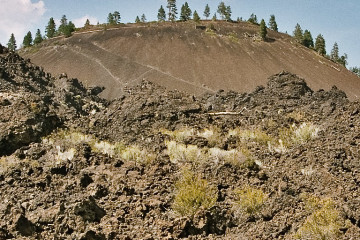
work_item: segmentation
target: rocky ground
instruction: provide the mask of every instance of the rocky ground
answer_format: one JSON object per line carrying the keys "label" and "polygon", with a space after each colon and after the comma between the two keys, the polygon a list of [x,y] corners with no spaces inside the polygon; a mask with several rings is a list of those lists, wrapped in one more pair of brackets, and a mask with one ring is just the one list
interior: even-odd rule
{"label": "rocky ground", "polygon": [[0,239],[238,239],[360,239],[360,147],[360,103],[349,101],[344,93],[335,87],[329,91],[312,91],[304,80],[286,71],[270,77],[266,86],[259,86],[253,93],[219,92],[198,97],[175,91],[170,91],[149,82],[143,82],[136,87],[125,89],[122,97],[109,102],[96,96],[103,90],[98,87],[87,89],[76,79],[70,79],[64,74],[56,78],[16,54],[0,54],[0,198]]}

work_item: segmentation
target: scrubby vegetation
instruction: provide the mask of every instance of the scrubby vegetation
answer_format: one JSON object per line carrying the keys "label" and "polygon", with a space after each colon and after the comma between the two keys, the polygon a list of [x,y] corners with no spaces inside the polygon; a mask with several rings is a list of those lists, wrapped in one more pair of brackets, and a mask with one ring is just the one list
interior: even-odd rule
{"label": "scrubby vegetation", "polygon": [[265,202],[267,198],[267,195],[261,190],[248,186],[244,186],[243,188],[235,190],[235,196],[236,198],[235,207],[238,207],[240,211],[250,215],[252,217],[254,217],[254,215],[258,214]]}
{"label": "scrubby vegetation", "polygon": [[216,202],[217,198],[217,193],[216,188],[212,186],[204,179],[192,172],[188,170],[184,170],[182,173],[182,178],[176,184],[176,194],[174,199],[173,208],[174,210],[183,216],[193,217],[196,212],[201,209],[203,210],[207,210],[214,206]]}
{"label": "scrubby vegetation", "polygon": [[321,199],[317,197],[311,196],[304,196],[305,206],[306,210],[311,213],[299,229],[295,235],[295,239],[317,239],[322,240],[339,239],[343,233],[342,233],[341,229],[346,229],[347,224],[341,216],[340,212],[336,208],[335,203],[330,199]]}

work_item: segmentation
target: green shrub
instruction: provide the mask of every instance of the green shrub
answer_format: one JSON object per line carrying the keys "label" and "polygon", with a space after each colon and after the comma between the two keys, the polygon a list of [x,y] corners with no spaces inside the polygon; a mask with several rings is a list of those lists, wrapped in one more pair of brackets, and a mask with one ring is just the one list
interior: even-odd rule
{"label": "green shrub", "polygon": [[306,209],[312,212],[305,221],[295,234],[295,238],[300,239],[317,239],[321,240],[332,239],[339,239],[342,234],[340,230],[341,228],[346,227],[347,224],[344,219],[340,215],[340,211],[336,210],[335,203],[330,199],[321,199],[314,197],[310,196],[305,199],[305,205]]}
{"label": "green shrub", "polygon": [[241,189],[239,189],[235,190],[236,201],[236,205],[240,208],[240,210],[252,216],[256,215],[261,209],[263,205],[267,198],[267,195],[261,190],[253,188],[249,186],[246,186]]}
{"label": "green shrub", "polygon": [[215,187],[210,186],[206,180],[201,178],[190,171],[184,171],[182,179],[176,183],[176,193],[173,205],[173,209],[181,215],[184,216],[193,217],[196,212],[200,209],[208,210],[215,205],[217,198],[217,191]]}

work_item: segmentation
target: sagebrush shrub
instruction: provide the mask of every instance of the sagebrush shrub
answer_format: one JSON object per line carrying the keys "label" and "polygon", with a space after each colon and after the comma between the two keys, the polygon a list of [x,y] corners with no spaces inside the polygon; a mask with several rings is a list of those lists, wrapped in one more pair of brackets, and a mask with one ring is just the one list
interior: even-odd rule
{"label": "sagebrush shrub", "polygon": [[181,215],[184,216],[193,217],[196,212],[200,209],[208,210],[215,205],[217,198],[217,189],[208,184],[208,182],[204,179],[203,179],[188,170],[183,172],[182,179],[176,183],[176,193],[173,205],[173,209]]}

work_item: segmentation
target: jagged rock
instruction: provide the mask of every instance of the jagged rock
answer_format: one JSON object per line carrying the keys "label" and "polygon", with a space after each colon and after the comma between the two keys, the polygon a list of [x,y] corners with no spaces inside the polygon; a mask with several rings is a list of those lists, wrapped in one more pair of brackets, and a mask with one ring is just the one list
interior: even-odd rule
{"label": "jagged rock", "polygon": [[[342,91],[334,88],[329,91],[312,91],[304,80],[288,72],[284,72],[270,77],[268,85],[257,87],[252,93],[243,93],[220,91],[195,98],[179,91],[169,91],[145,80],[136,87],[128,87],[120,98],[109,102],[97,97],[99,89],[86,89],[78,80],[65,78],[55,79],[27,61],[14,54],[0,55],[0,68],[4,74],[0,78],[0,197],[0,238],[67,239],[178,239],[184,237],[191,239],[237,239],[240,235],[245,239],[292,239],[293,235],[309,216],[304,203],[304,193],[333,199],[343,219],[348,220],[349,224],[340,229],[343,233],[339,239],[360,239],[359,216],[360,202],[359,183],[360,135],[359,102],[350,102]],[[215,126],[221,132],[215,145],[220,150],[237,149],[243,153],[238,164],[224,162],[223,160],[181,165],[171,162],[165,143],[170,137],[161,130],[178,130],[185,127],[199,130]],[[173,202],[176,192],[176,183],[182,176],[182,167],[190,167],[217,190],[217,202],[212,209],[200,209],[194,216],[181,217],[173,211]],[[318,137],[307,143],[299,143],[282,153],[269,150],[269,145],[256,143],[250,136],[229,136],[229,130],[236,129],[264,132],[275,139],[288,128],[309,122],[318,127]],[[250,216],[239,209],[235,192],[247,184],[266,193],[266,204],[256,216]],[[153,162],[139,162],[126,159],[125,155],[117,154],[109,147],[117,143],[122,150],[121,142],[127,146],[135,145],[157,155]],[[202,136],[191,136],[183,139],[184,145],[195,145],[205,151],[210,151],[209,140]],[[69,128],[58,136],[49,134],[57,128]],[[237,113],[233,114],[213,114],[220,112]]]}
{"label": "jagged rock", "polygon": [[74,211],[75,215],[77,215],[81,216],[84,221],[93,222],[100,222],[101,218],[103,218],[106,214],[106,212],[96,204],[95,199],[91,197],[89,197],[89,199],[83,201],[75,207]]}

